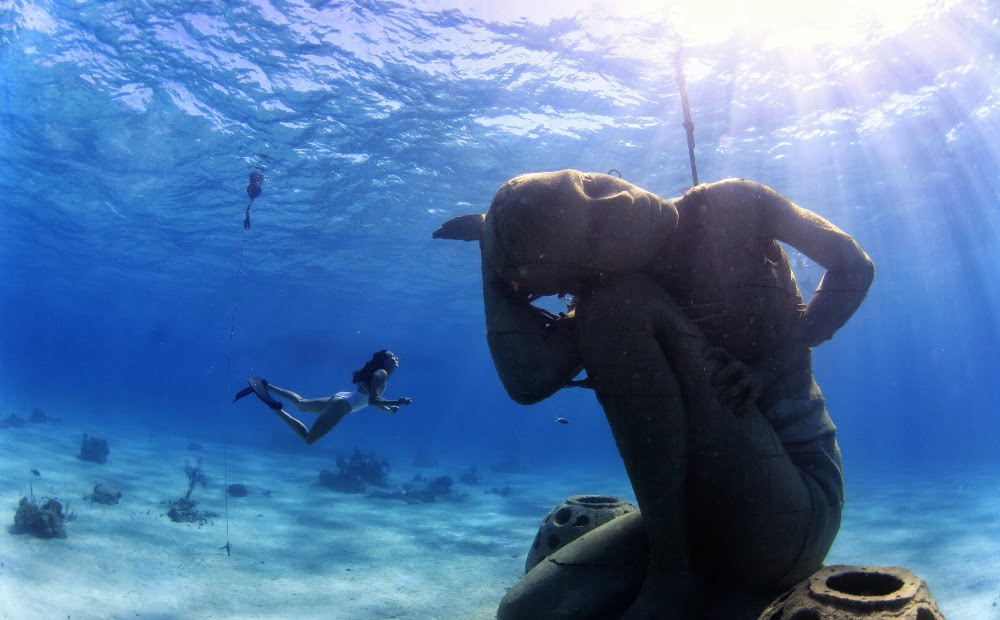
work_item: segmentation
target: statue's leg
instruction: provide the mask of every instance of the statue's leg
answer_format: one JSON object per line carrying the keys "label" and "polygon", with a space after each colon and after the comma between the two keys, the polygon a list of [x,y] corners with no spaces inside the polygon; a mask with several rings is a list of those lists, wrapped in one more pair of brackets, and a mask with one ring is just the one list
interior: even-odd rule
{"label": "statue's leg", "polygon": [[712,346],[664,290],[651,280],[637,276],[616,280],[580,302],[578,311],[580,351],[616,439],[644,517],[650,544],[650,563],[646,584],[625,618],[695,618],[698,612],[685,602],[685,588],[693,595],[692,576],[728,582],[727,587],[776,588],[809,574],[818,567],[840,520],[836,493],[827,493],[812,474],[812,468],[839,477],[839,464],[823,441],[835,443],[830,436],[791,459],[766,418],[752,405],[737,415],[719,402],[711,376],[720,364],[710,353]]}
{"label": "statue's leg", "polygon": [[688,545],[684,498],[688,465],[687,417],[683,395],[671,364],[656,338],[656,317],[668,310],[663,307],[664,292],[647,278],[622,278],[581,299],[577,309],[578,345],[586,370],[609,422],[642,513],[650,548],[650,561],[645,584],[639,597],[643,611],[635,609],[624,617],[674,619],[695,618],[696,594]]}

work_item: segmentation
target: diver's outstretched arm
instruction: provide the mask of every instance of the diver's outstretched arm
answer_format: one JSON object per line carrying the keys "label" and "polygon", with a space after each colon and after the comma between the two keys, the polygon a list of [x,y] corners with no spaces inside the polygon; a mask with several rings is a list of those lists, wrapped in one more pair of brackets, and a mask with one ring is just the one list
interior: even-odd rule
{"label": "diver's outstretched arm", "polygon": [[398,409],[398,406],[411,404],[411,399],[404,397],[394,400],[385,399],[381,395],[387,384],[388,376],[388,372],[382,368],[373,373],[368,385],[369,405],[375,406],[395,414],[395,410],[389,410],[390,406]]}

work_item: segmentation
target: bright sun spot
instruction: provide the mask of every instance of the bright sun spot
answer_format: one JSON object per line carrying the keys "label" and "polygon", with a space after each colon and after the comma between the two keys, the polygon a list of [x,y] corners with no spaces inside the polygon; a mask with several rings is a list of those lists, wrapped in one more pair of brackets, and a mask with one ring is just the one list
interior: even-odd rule
{"label": "bright sun spot", "polygon": [[898,33],[934,11],[945,8],[958,0],[550,0],[543,2],[527,0],[413,0],[416,5],[430,9],[459,9],[469,15],[492,21],[527,21],[544,24],[556,19],[596,13],[607,17],[611,28],[615,18],[630,20],[639,19],[663,23],[677,30],[686,45],[717,44],[736,37],[756,39],[762,48],[807,48],[817,46],[851,47],[862,41]]}
{"label": "bright sun spot", "polygon": [[904,30],[927,13],[935,0],[768,0],[689,0],[667,3],[654,1],[623,2],[638,11],[643,4],[646,16],[659,10],[666,11],[687,44],[717,43],[736,37],[744,36],[758,39],[762,48],[807,48],[815,46],[850,47],[875,36],[893,34]]}

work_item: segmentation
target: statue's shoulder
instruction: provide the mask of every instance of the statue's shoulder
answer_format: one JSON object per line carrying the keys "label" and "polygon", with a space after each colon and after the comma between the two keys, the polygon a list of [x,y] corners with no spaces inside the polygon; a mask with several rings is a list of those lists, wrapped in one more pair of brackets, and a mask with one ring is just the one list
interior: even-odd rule
{"label": "statue's shoulder", "polygon": [[714,182],[701,184],[688,190],[680,199],[681,203],[688,206],[699,205],[714,210],[739,211],[758,204],[763,200],[772,200],[780,195],[774,190],[763,184],[745,178],[729,178]]}

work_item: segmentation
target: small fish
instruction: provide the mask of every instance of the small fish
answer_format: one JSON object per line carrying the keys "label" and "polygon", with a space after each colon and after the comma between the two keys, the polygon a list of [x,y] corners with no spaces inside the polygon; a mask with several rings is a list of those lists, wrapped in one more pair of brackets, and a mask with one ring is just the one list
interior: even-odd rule
{"label": "small fish", "polygon": [[40,471],[37,469],[32,469],[30,470],[32,474],[38,477],[41,477]]}
{"label": "small fish", "polygon": [[566,425],[570,424],[570,420],[566,418],[562,417],[556,417],[555,420],[557,423]]}

